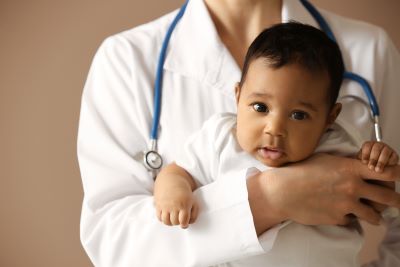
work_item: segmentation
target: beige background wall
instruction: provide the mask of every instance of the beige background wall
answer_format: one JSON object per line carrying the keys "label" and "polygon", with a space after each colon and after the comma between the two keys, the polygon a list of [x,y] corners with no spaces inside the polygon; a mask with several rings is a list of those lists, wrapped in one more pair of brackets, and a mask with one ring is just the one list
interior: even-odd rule
{"label": "beige background wall", "polygon": [[[0,181],[0,267],[37,266],[91,266],[79,242],[79,221],[82,190],[76,156],[76,135],[81,92],[91,60],[99,44],[106,36],[148,21],[179,6],[183,1],[148,0],[144,1],[126,0],[24,0],[0,0]],[[335,0],[314,0],[316,4],[341,14],[375,23],[385,28],[400,48],[399,18],[400,0]],[[368,250],[363,255],[364,260],[372,255]]]}

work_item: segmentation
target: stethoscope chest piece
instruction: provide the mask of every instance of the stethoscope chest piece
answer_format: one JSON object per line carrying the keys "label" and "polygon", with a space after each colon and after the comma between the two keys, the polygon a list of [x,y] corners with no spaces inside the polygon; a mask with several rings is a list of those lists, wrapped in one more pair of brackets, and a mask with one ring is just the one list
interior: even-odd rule
{"label": "stethoscope chest piece", "polygon": [[162,167],[163,163],[163,161],[161,156],[157,151],[153,150],[148,150],[150,151],[145,152],[143,160],[145,166],[149,171],[153,171],[158,170]]}

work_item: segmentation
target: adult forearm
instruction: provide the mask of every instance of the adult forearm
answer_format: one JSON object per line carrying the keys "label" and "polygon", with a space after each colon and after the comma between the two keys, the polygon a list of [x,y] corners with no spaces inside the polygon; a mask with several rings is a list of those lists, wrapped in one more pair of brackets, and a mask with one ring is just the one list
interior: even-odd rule
{"label": "adult forearm", "polygon": [[361,202],[360,199],[367,199],[388,206],[400,207],[400,196],[391,189],[382,186],[371,184],[365,180],[374,179],[384,181],[392,181],[400,179],[400,166],[391,167],[379,174],[369,170],[367,166],[362,164],[357,160],[328,155],[320,154],[312,157],[309,160],[284,167],[269,170],[252,177],[248,180],[249,200],[257,233],[261,233],[272,226],[284,220],[292,220],[301,224],[312,225],[343,225],[349,222],[349,214],[353,214],[362,219],[374,224],[378,224],[380,220],[380,213],[370,206]]}
{"label": "adult forearm", "polygon": [[266,190],[267,183],[267,179],[263,179],[264,177],[261,173],[251,177],[247,180],[247,186],[249,197],[249,203],[253,217],[254,225],[258,236],[270,228],[285,220],[285,218],[281,212],[271,205],[268,199],[268,190]]}

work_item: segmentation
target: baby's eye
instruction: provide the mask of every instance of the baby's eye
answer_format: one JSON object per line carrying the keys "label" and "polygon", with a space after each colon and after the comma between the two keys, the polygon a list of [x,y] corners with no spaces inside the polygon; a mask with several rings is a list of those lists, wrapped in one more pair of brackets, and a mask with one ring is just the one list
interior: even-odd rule
{"label": "baby's eye", "polygon": [[303,120],[307,118],[308,116],[308,114],[304,112],[300,111],[296,111],[292,113],[291,118],[295,120]]}
{"label": "baby's eye", "polygon": [[261,103],[254,103],[253,105],[253,109],[258,112],[268,112],[268,108],[265,104]]}

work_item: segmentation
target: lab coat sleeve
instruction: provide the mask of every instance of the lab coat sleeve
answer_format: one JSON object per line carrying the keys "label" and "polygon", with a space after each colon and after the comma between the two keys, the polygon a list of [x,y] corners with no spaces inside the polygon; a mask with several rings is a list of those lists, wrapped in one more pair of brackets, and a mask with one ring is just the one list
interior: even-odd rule
{"label": "lab coat sleeve", "polygon": [[[142,96],[139,90],[145,91],[154,78],[145,69],[137,66],[148,64],[148,58],[140,53],[140,48],[135,53],[135,47],[120,35],[108,39],[101,45],[94,58],[83,93],[78,135],[78,156],[84,191],[81,220],[81,243],[95,266],[117,267],[136,266],[207,266],[253,255],[263,251],[256,235],[248,200],[246,183],[245,179],[237,179],[233,182],[222,180],[203,186],[196,191],[196,198],[205,200],[199,215],[198,222],[186,230],[175,227],[165,226],[157,220],[153,203],[153,180],[143,166],[139,152],[146,149],[151,118],[152,104],[151,93]],[[136,67],[131,65],[132,59],[137,63]]]}
{"label": "lab coat sleeve", "polygon": [[[380,69],[378,80],[380,89],[380,94],[377,96],[380,108],[383,137],[383,140],[398,152],[400,152],[400,128],[398,116],[398,102],[400,99],[400,55],[393,43],[384,31],[381,29],[378,47],[378,62],[375,63]],[[385,267],[400,266],[400,217],[386,221],[387,231],[379,247],[379,259],[373,262],[363,266],[365,267]],[[397,182],[397,192],[399,192],[399,182]]]}

